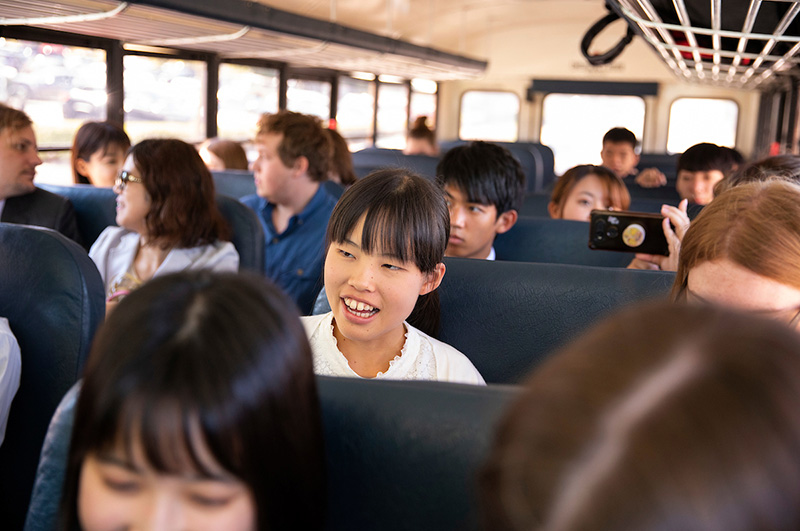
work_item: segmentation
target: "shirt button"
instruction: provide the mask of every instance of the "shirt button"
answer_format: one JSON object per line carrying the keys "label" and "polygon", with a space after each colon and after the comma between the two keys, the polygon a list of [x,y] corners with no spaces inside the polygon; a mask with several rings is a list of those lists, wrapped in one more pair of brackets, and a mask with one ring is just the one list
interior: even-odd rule
{"label": "shirt button", "polygon": [[277,244],[279,241],[280,240],[276,237],[275,237],[270,241],[274,244]]}
{"label": "shirt button", "polygon": [[297,271],[297,275],[300,276],[302,276],[304,272],[304,270],[302,269],[298,269]]}

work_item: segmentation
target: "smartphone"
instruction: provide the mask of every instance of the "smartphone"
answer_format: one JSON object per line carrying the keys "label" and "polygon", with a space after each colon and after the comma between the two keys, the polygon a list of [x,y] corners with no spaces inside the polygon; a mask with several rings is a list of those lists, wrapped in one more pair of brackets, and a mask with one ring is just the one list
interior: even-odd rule
{"label": "smartphone", "polygon": [[658,214],[622,211],[593,210],[590,215],[590,225],[589,248],[594,249],[653,254],[668,256],[669,250],[662,224],[664,217]]}

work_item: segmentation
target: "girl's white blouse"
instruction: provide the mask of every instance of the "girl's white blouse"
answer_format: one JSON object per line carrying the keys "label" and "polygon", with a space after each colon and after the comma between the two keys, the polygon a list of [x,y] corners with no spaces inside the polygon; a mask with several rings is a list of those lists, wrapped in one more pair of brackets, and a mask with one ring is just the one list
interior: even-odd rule
{"label": "girl's white blouse", "polygon": [[[454,348],[420,331],[407,323],[403,323],[406,329],[406,340],[400,354],[391,361],[388,370],[377,374],[376,378],[395,380],[433,380],[472,384],[485,385],[484,379],[466,356]],[[361,377],[351,369],[346,358],[339,350],[333,332],[333,313],[329,312],[325,314],[301,317],[313,352],[314,372],[319,375],[352,377],[357,378]]]}

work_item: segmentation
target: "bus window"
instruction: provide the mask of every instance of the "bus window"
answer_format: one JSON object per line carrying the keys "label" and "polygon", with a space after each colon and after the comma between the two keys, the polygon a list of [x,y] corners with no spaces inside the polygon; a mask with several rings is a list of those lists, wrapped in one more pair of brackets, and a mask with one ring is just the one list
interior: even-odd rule
{"label": "bus window", "polygon": [[408,123],[409,86],[400,80],[385,82],[386,76],[380,76],[381,82],[378,88],[377,133],[376,146],[382,148],[401,149],[405,148]]}
{"label": "bus window", "polygon": [[325,122],[329,121],[330,115],[331,87],[331,82],[305,79],[290,78],[287,83],[287,109],[293,111],[316,116]]}
{"label": "bus window", "polygon": [[437,83],[433,81],[420,79],[413,79],[411,83],[412,92],[410,98],[410,122],[413,123],[416,118],[420,116],[427,116],[429,127],[435,128],[436,124],[437,100]]}
{"label": "bus window", "polygon": [[373,121],[375,102],[375,83],[372,81],[343,76],[338,79],[337,130],[347,141],[351,151],[357,151],[371,145],[373,133]]}
{"label": "bus window", "polygon": [[218,108],[218,136],[239,141],[250,139],[254,136],[258,117],[265,112],[273,113],[278,111],[279,86],[279,70],[223,63],[219,71]]}
{"label": "bus window", "polygon": [[735,101],[724,99],[696,98],[678,98],[671,104],[669,122],[668,126],[667,151],[671,153],[681,153],[696,143],[707,142],[734,148],[736,141],[737,124],[739,108]]}
{"label": "bus window", "polygon": [[461,100],[459,131],[459,138],[466,140],[508,141],[512,142],[517,141],[520,106],[519,96],[510,92],[471,90],[463,94]]}
{"label": "bus window", "polygon": [[644,124],[645,102],[640,96],[624,96],[565,94],[552,93],[545,96],[543,103],[541,135],[541,143],[550,147],[553,151],[555,159],[555,173],[560,176],[568,169],[579,164],[601,164],[602,136],[612,127],[624,127],[633,132],[637,139],[641,142]]}
{"label": "bus window", "polygon": [[205,116],[206,67],[204,62],[170,58],[166,59],[133,55],[125,55],[124,60],[124,96],[125,128],[131,139],[135,143],[149,137],[175,137],[188,142],[195,142],[205,138],[206,123]]}

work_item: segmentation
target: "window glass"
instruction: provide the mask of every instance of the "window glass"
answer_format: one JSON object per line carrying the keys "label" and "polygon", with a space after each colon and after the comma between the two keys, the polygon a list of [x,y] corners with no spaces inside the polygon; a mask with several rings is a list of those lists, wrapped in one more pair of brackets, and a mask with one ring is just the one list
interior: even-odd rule
{"label": "window glass", "polygon": [[645,101],[639,96],[622,96],[559,94],[546,95],[543,104],[542,126],[540,141],[552,149],[555,157],[555,173],[560,175],[573,166],[580,164],[601,164],[602,137],[612,127],[624,127],[633,132],[637,139],[641,142],[644,125]]}
{"label": "window glass", "polygon": [[428,126],[435,130],[436,124],[436,95],[414,92],[412,92],[410,102],[410,121],[413,125],[415,119],[421,116],[426,116]]}
{"label": "window glass", "polygon": [[377,131],[376,147],[395,149],[404,149],[406,142],[406,135],[408,124],[409,91],[407,85],[403,84],[380,83],[378,90]]}
{"label": "window glass", "polygon": [[679,98],[671,104],[667,144],[667,151],[671,153],[681,153],[693,145],[702,142],[708,142],[724,146],[735,147],[738,113],[738,106],[735,101],[718,99],[698,98]]}
{"label": "window glass", "polygon": [[258,117],[265,112],[273,113],[278,111],[279,80],[279,70],[223,63],[219,69],[218,108],[218,133],[220,137],[242,141],[254,137]]}
{"label": "window glass", "polygon": [[373,123],[375,103],[375,82],[345,77],[339,77],[337,116],[337,131],[347,140],[351,150],[360,149],[370,144],[373,133]]}
{"label": "window glass", "polygon": [[331,87],[330,82],[313,80],[297,79],[292,78],[287,81],[287,109],[293,111],[316,116],[325,122],[329,121],[330,115]]}
{"label": "window glass", "polygon": [[520,101],[516,94],[508,92],[471,90],[464,93],[461,100],[459,131],[459,138],[466,140],[516,141],[518,137],[518,129],[520,106]]}
{"label": "window glass", "polygon": [[197,142],[205,138],[206,131],[205,108],[206,78],[206,68],[203,62],[180,59],[167,59],[130,55],[125,55],[124,60],[124,96],[125,128],[134,143],[149,137],[176,137],[188,142]]}

